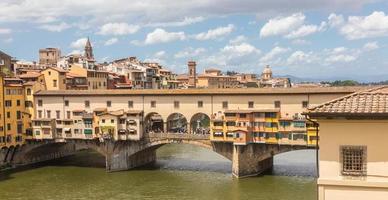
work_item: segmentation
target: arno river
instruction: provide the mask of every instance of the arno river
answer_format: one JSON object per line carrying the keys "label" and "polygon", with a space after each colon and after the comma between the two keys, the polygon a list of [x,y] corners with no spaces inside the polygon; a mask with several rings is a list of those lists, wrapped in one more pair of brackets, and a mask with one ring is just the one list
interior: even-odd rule
{"label": "arno river", "polygon": [[315,169],[315,152],[311,150],[294,151],[276,156],[274,162],[275,166],[272,173],[259,177],[240,179],[233,179],[231,173],[231,162],[209,150],[194,146],[178,144],[172,144],[161,147],[157,152],[158,160],[155,165],[123,172],[106,173],[104,167],[104,158],[93,152],[81,152],[74,156],[22,169],[4,172],[0,176],[0,200],[15,199],[46,199],[110,199],[114,200],[119,199],[204,199],[236,200],[241,199],[274,200],[316,200]]}

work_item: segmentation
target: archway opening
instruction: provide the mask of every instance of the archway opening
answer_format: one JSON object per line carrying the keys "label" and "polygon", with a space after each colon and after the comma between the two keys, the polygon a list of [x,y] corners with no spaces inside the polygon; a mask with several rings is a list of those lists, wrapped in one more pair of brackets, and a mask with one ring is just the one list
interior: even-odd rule
{"label": "archway opening", "polygon": [[156,161],[154,165],[155,168],[171,170],[175,171],[198,171],[219,172],[227,174],[231,173],[232,166],[232,162],[223,156],[210,149],[205,147],[192,144],[166,144],[159,147],[156,151]]}
{"label": "archway opening", "polygon": [[146,116],[144,121],[145,125],[145,132],[148,133],[160,133],[164,132],[164,122],[162,116],[158,113],[152,112],[154,113],[150,113]]}
{"label": "archway opening", "polygon": [[203,113],[198,113],[194,115],[193,116],[190,121],[190,126],[191,130],[190,130],[192,134],[209,134],[210,132],[210,117],[207,115]]}
{"label": "archway opening", "polygon": [[174,113],[170,115],[169,116],[167,119],[167,132],[172,133],[186,133],[188,132],[187,125],[188,125],[186,117],[183,114],[179,113]]}
{"label": "archway opening", "polygon": [[272,174],[276,175],[293,176],[300,176],[315,177],[317,172],[316,163],[316,150],[310,149],[305,150],[295,150],[283,153],[278,154],[274,156],[274,163]]}

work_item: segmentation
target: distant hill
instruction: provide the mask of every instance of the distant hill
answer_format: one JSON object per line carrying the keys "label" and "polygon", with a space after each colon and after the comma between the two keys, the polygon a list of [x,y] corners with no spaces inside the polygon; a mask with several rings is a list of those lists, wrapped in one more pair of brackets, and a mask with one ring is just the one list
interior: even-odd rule
{"label": "distant hill", "polygon": [[309,78],[299,77],[291,75],[277,76],[278,77],[283,77],[290,78],[291,82],[295,83],[308,82],[312,82],[316,83],[324,81],[326,82],[326,81],[330,82],[338,80],[353,80],[357,81],[361,83],[365,83],[376,82],[384,81],[388,80],[388,74],[383,74],[383,75],[363,76],[342,77],[337,77],[317,78]]}

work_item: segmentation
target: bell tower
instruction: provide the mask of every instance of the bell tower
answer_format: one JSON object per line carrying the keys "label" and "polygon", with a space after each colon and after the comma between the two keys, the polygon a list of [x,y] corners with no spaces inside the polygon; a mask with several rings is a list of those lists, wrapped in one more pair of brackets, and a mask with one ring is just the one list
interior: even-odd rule
{"label": "bell tower", "polygon": [[91,43],[89,39],[89,37],[88,37],[85,47],[85,57],[88,59],[94,60],[93,49]]}

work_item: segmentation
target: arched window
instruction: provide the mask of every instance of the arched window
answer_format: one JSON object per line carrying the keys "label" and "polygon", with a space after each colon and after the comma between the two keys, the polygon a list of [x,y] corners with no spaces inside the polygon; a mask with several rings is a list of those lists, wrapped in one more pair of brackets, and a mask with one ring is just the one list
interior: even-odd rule
{"label": "arched window", "polygon": [[29,87],[27,90],[27,95],[31,95],[31,89]]}

